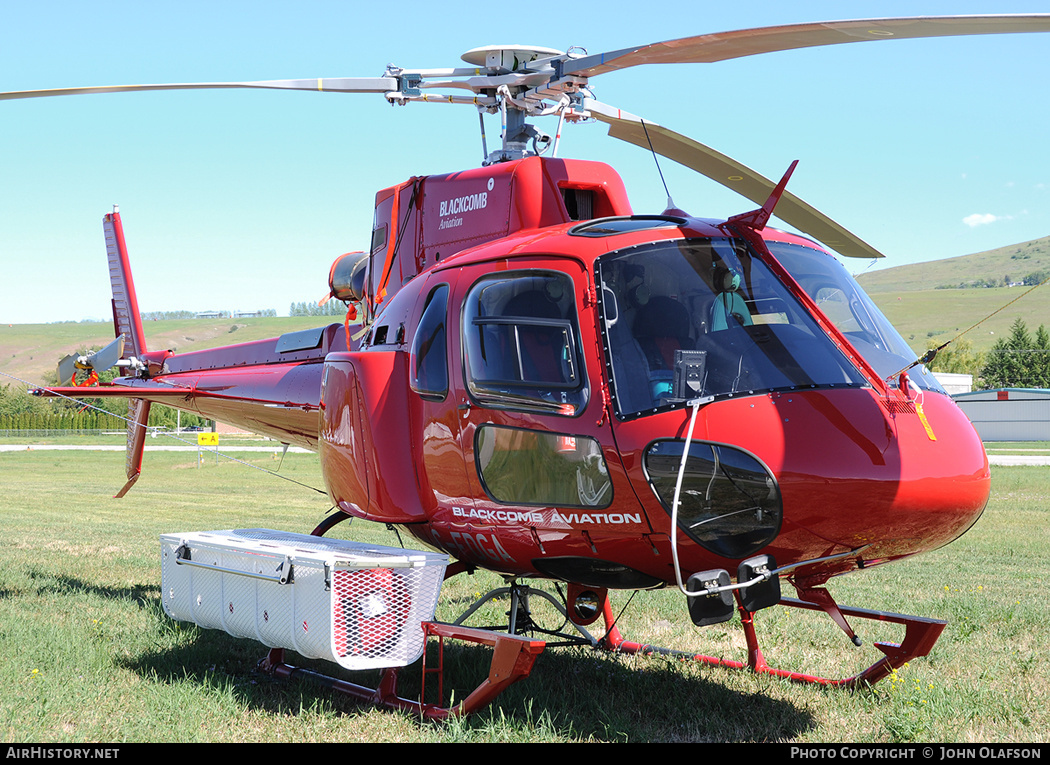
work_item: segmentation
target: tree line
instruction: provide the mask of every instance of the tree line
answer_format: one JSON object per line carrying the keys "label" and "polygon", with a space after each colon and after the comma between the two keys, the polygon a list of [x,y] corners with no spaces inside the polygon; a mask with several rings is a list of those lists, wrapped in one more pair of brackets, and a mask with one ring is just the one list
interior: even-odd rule
{"label": "tree line", "polygon": [[[91,398],[91,387],[84,387],[82,398],[46,398],[30,395],[27,389],[8,384],[0,386],[0,430],[39,430],[125,430],[128,407],[127,398]],[[151,408],[148,426],[175,428],[180,422],[183,427],[204,426],[210,421],[196,414],[183,412],[180,419],[177,410],[155,403]],[[45,374],[45,386],[57,386],[57,370]],[[117,369],[112,369],[99,375],[101,381],[109,383],[117,374]]]}
{"label": "tree line", "polygon": [[955,340],[949,347],[939,352],[937,356],[929,365],[934,372],[974,374],[976,388],[990,389],[1007,388],[1050,388],[1050,333],[1043,324],[1032,334],[1022,319],[1017,318],[1012,325],[1009,336],[1000,338],[988,353],[976,352],[968,339]]}
{"label": "tree line", "polygon": [[347,311],[347,306],[337,300],[330,300],[320,306],[315,302],[292,302],[289,311],[289,316],[337,316],[342,317],[346,315]]}
{"label": "tree line", "polygon": [[[32,396],[25,389],[15,388],[11,385],[0,385],[0,430],[122,430],[126,429],[127,399],[79,399],[75,400]],[[177,411],[167,406],[155,404],[151,407],[148,426],[175,428],[180,419]],[[205,426],[209,421],[192,413],[183,412],[181,416],[181,427]],[[90,396],[90,389],[85,387],[85,395]]]}
{"label": "tree line", "polygon": [[[175,311],[161,311],[139,312],[143,321],[157,321],[175,319],[193,319],[198,317],[198,312],[182,310]],[[276,317],[277,314],[275,309],[264,309],[256,311],[245,312],[257,317]],[[235,311],[219,311],[215,312],[217,318],[240,318]]]}
{"label": "tree line", "polygon": [[1050,272],[1043,270],[1039,270],[1030,273],[1019,279],[1005,273],[1002,278],[987,277],[946,285],[939,285],[935,289],[963,289],[1009,287],[1014,285],[1023,286],[1035,286],[1041,284],[1050,277]]}
{"label": "tree line", "polygon": [[1050,388],[1050,335],[1044,325],[1040,325],[1033,337],[1021,319],[1017,319],[1012,326],[1010,337],[999,339],[990,353],[980,375],[986,388]]}

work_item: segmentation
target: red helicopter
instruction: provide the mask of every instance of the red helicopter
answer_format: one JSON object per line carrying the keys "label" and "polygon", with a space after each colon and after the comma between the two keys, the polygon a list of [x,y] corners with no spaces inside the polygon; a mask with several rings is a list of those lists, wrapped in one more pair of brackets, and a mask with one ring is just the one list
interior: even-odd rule
{"label": "red helicopter", "polygon": [[[739,613],[749,649],[746,664],[697,654],[695,660],[819,683],[852,685],[877,682],[912,658],[926,655],[946,625],[944,621],[840,606],[824,586],[836,576],[936,549],[961,536],[978,520],[990,493],[985,450],[968,420],[834,256],[881,257],[873,248],[785,190],[794,164],[777,184],[696,141],[596,100],[590,88],[595,75],[644,64],[710,62],[789,49],[882,39],[1050,31],[1050,15],[863,20],[796,25],[705,35],[594,55],[523,46],[478,48],[463,55],[468,67],[432,70],[389,68],[381,78],[120,86],[3,93],[0,99],[124,91],[207,88],[274,88],[380,94],[396,105],[420,100],[462,103],[501,117],[502,143],[478,169],[410,179],[378,192],[369,250],[340,256],[329,272],[330,296],[348,305],[347,322],[272,339],[180,355],[146,348],[119,212],[105,216],[117,341],[97,354],[63,360],[59,385],[40,394],[82,396],[75,373],[122,366],[125,376],[91,389],[91,396],[130,397],[126,494],[139,477],[149,408],[160,402],[317,451],[335,512],[313,531],[316,537],[353,516],[394,525],[454,559],[445,576],[484,567],[507,577],[509,624],[484,630],[425,618],[421,638],[460,639],[493,646],[492,668],[483,684],[455,707],[399,697],[396,666],[387,668],[377,689],[333,679],[332,686],[364,700],[437,718],[475,711],[528,672],[545,645],[529,615],[529,596],[553,597],[528,585],[537,579],[565,583],[563,610],[577,632],[549,637],[624,653],[660,650],[625,640],[616,627],[609,591],[680,587],[696,626],[724,622]],[[563,122],[603,121],[612,136],[679,162],[751,199],[759,208],[721,221],[693,217],[670,204],[659,214],[635,215],[618,174],[605,164],[556,157]],[[824,612],[859,646],[851,621],[870,619],[904,626],[901,644],[876,643],[880,658],[854,677],[834,680],[768,666],[759,647],[753,614],[776,604]],[[296,674],[277,644],[263,665],[281,677]],[[530,120],[557,116],[557,131],[548,137]],[[767,227],[773,213],[806,237]],[[799,597],[781,596],[784,579]],[[584,629],[602,621],[600,639]]]}

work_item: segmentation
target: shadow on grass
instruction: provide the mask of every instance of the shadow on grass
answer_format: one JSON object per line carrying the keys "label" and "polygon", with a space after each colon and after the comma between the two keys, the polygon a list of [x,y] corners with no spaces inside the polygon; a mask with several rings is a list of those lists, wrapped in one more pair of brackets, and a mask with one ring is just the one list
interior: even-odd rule
{"label": "shadow on grass", "polygon": [[[609,741],[769,741],[794,737],[816,725],[813,715],[790,702],[732,688],[721,681],[730,679],[726,670],[703,670],[696,664],[665,657],[632,657],[610,654],[587,648],[568,648],[546,650],[537,661],[530,676],[503,693],[491,708],[463,722],[464,728],[486,729],[503,716],[528,727],[543,726],[568,737]],[[475,646],[453,645],[446,656],[446,665],[455,667],[455,675],[473,680],[461,686],[468,692],[487,672],[492,652]]]}
{"label": "shadow on grass", "polygon": [[[33,595],[46,595],[79,594],[93,596],[108,600],[130,600],[142,607],[147,607],[152,603],[157,602],[160,594],[160,586],[154,583],[121,587],[105,586],[86,582],[79,578],[57,574],[44,570],[29,568],[25,575],[34,587]],[[26,595],[24,591],[19,595]]]}
{"label": "shadow on grass", "polygon": [[[430,723],[440,736],[460,741],[497,739],[624,741],[773,741],[794,738],[817,725],[812,714],[789,701],[732,689],[721,683],[725,671],[713,670],[708,677],[699,676],[696,668],[663,657],[635,658],[599,653],[583,648],[549,650],[539,657],[530,677],[510,687],[488,709],[456,723]],[[268,650],[256,642],[232,638],[223,633],[171,623],[187,637],[181,645],[126,660],[122,664],[139,674],[172,683],[194,682],[218,692],[232,692],[244,705],[279,715],[295,715],[305,709],[326,709],[352,718],[370,712],[373,708],[307,681],[279,681],[255,669]],[[492,654],[488,648],[446,642],[445,705],[465,697],[486,677]],[[378,672],[348,673],[330,663],[305,660],[289,651],[288,663],[373,688],[378,684]],[[405,698],[418,698],[420,687],[420,662],[402,670],[398,694]],[[428,680],[427,701],[433,703],[432,686]]]}
{"label": "shadow on grass", "polygon": [[[433,726],[431,733],[453,740],[482,740],[494,737],[507,740],[680,741],[768,741],[794,738],[817,726],[813,714],[792,701],[736,689],[730,672],[663,657],[636,657],[612,655],[585,648],[548,649],[538,659],[530,677],[510,687],[489,708],[465,720]],[[31,569],[26,573],[32,590],[43,596],[83,596],[134,603],[150,616],[146,648],[113,659],[120,665],[148,679],[176,685],[190,683],[215,696],[231,695],[239,704],[278,716],[296,716],[304,710],[324,710],[351,718],[366,716],[373,708],[312,683],[277,680],[255,669],[268,650],[262,644],[171,620],[162,610],[157,584],[109,586],[88,583],[76,577]],[[445,706],[463,698],[487,676],[492,650],[454,642],[446,643]],[[378,672],[349,673],[327,662],[305,660],[289,652],[289,663],[372,688],[378,684]],[[420,691],[420,664],[403,669],[398,693],[405,698],[417,698]],[[427,702],[438,703],[431,695],[433,686],[428,680]]]}

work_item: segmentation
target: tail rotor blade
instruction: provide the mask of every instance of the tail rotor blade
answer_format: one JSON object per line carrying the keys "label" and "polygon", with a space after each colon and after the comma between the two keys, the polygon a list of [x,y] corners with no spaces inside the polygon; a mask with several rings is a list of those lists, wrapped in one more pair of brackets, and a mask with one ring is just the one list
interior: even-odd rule
{"label": "tail rotor blade", "polygon": [[57,371],[58,377],[58,387],[67,386],[71,384],[76,371],[76,362],[79,356],[73,355],[68,355],[59,362]]}
{"label": "tail rotor blade", "polygon": [[95,372],[103,372],[111,368],[122,358],[124,345],[124,336],[122,333],[112,342],[101,350],[89,355],[88,359],[88,363]]}

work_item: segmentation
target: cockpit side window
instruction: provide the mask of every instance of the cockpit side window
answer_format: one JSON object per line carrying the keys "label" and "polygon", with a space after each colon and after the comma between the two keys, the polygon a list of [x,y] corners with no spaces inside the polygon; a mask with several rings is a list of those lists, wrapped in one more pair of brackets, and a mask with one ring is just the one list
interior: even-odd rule
{"label": "cockpit side window", "polygon": [[568,507],[607,507],[612,503],[613,487],[599,442],[589,437],[484,424],[476,430],[474,452],[483,487],[493,500],[502,504]]}
{"label": "cockpit side window", "polygon": [[510,272],[481,279],[471,288],[464,305],[463,325],[466,381],[469,392],[479,403],[500,408],[535,410],[571,416],[583,410],[587,396],[578,344],[578,328],[572,280],[565,274],[550,272]]}

